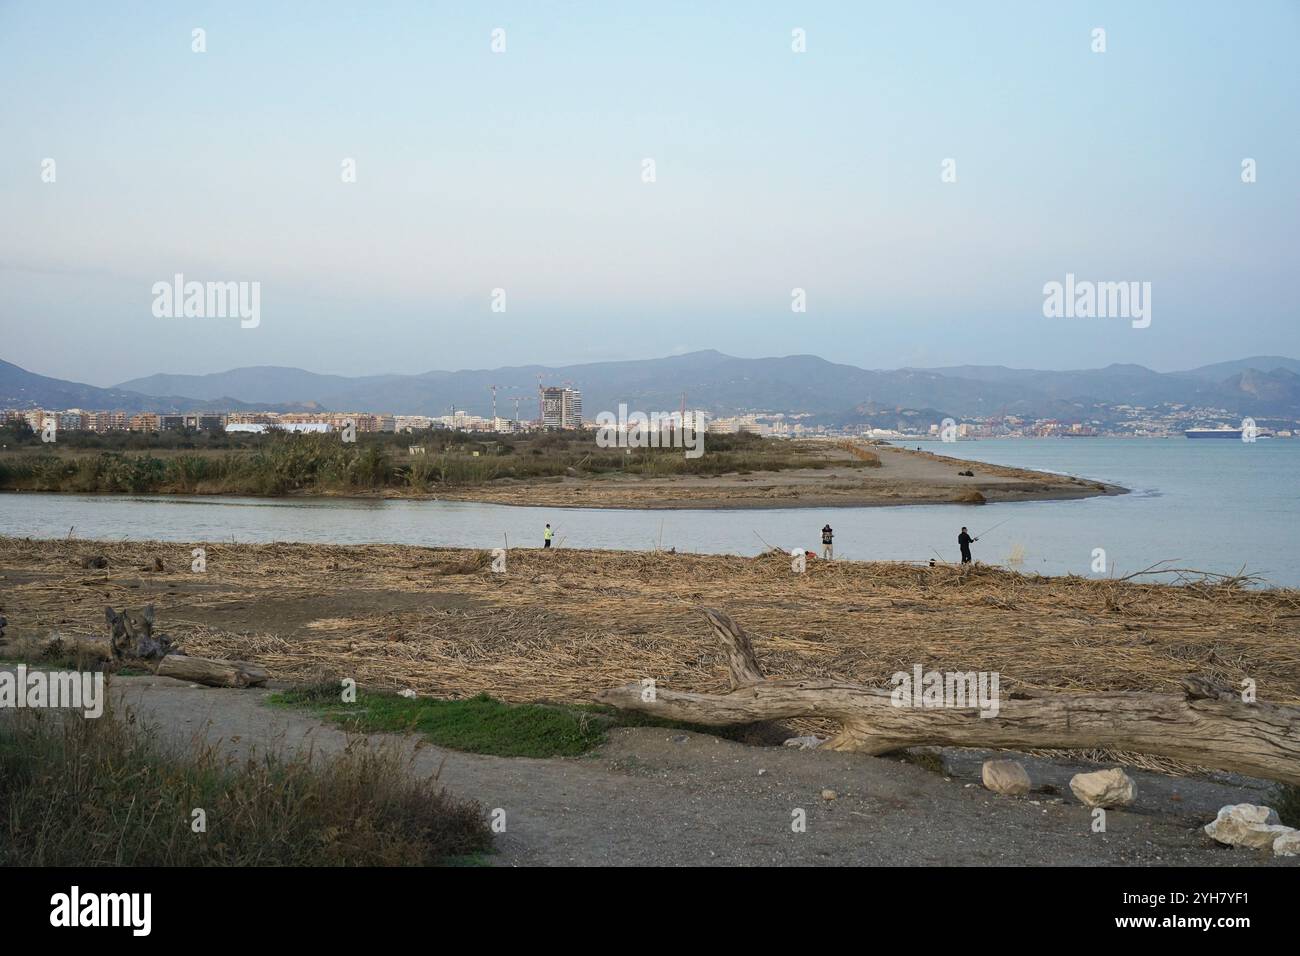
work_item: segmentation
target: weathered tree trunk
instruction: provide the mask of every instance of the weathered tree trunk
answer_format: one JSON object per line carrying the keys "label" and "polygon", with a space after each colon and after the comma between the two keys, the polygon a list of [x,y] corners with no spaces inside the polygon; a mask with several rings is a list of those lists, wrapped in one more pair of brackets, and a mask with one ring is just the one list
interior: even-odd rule
{"label": "weathered tree trunk", "polygon": [[840,732],[821,748],[879,754],[920,745],[1018,749],[1113,749],[1166,756],[1199,765],[1300,785],[1300,708],[1241,702],[1201,678],[1188,678],[1184,697],[1151,693],[1062,693],[1000,699],[997,717],[980,717],[978,708],[895,706],[890,690],[837,681],[815,680],[765,680],[746,633],[721,610],[703,609],[728,657],[732,691],[724,695],[695,694],[656,688],[653,700],[643,700],[643,688],[637,684],[601,691],[595,699],[615,707],[708,726],[722,726],[801,717],[826,717],[840,722]]}
{"label": "weathered tree trunk", "polygon": [[156,670],[156,675],[219,687],[242,688],[264,684],[268,678],[268,672],[260,666],[246,662],[210,659],[174,654],[169,654],[160,661]]}
{"label": "weathered tree trunk", "polygon": [[37,641],[37,646],[43,654],[55,654],[66,655],[76,658],[83,658],[89,661],[110,661],[113,656],[111,643],[106,639],[87,636],[56,633]]}

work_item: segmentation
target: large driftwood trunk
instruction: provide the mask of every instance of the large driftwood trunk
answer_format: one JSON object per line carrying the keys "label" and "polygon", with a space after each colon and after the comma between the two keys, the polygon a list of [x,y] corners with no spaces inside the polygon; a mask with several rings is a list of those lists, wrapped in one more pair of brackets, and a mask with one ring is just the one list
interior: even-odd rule
{"label": "large driftwood trunk", "polygon": [[261,666],[245,662],[210,659],[171,654],[164,657],[159,663],[156,670],[157,675],[213,686],[240,688],[264,684],[268,678],[268,672]]}
{"label": "large driftwood trunk", "polygon": [[722,726],[801,717],[824,717],[839,721],[841,731],[821,748],[879,754],[920,745],[1018,749],[1112,749],[1166,756],[1199,765],[1300,785],[1300,708],[1243,703],[1198,677],[1187,678],[1184,697],[1151,693],[1058,693],[1001,699],[996,717],[980,717],[977,707],[928,709],[894,706],[890,690],[837,681],[815,680],[765,680],[744,629],[719,610],[703,609],[728,657],[732,691],[723,695],[694,694],[656,688],[653,700],[646,700],[638,683],[600,692],[595,699],[615,707],[708,726]]}
{"label": "large driftwood trunk", "polygon": [[37,646],[44,655],[64,654],[74,658],[83,658],[88,661],[106,662],[113,659],[113,650],[110,640],[87,636],[56,633],[38,641]]}

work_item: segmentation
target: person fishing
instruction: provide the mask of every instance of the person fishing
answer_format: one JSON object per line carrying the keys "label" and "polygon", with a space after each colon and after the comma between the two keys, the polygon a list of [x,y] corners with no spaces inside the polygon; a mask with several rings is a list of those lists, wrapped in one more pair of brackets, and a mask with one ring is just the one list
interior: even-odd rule
{"label": "person fishing", "polygon": [[544,531],[544,548],[549,550],[552,546],[553,531],[550,524],[546,523]]}
{"label": "person fishing", "polygon": [[821,531],[822,551],[822,558],[829,560],[833,558],[833,531],[830,525],[826,524]]}
{"label": "person fishing", "polygon": [[972,563],[972,557],[970,549],[971,543],[980,539],[971,537],[966,527],[963,526],[957,540],[961,551],[961,564]]}

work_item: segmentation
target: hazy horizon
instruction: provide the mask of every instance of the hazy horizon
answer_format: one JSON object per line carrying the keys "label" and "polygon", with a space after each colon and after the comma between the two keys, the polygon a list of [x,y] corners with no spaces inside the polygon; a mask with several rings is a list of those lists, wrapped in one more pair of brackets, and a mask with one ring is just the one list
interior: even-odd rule
{"label": "hazy horizon", "polygon": [[[384,370],[358,373],[354,375],[308,368],[267,364],[215,370],[211,372],[193,372],[162,370],[151,374],[176,375],[217,375],[243,368],[267,367],[292,369],[323,375],[343,375],[347,377],[364,377],[390,375],[417,375],[434,372],[457,372],[490,371],[498,368],[525,367],[532,365],[561,368],[609,362],[662,360],[691,352],[667,354],[646,355],[639,358],[594,360],[580,362],[542,363],[522,363],[504,366],[469,366],[450,368],[429,368],[409,373]],[[854,365],[854,363],[840,362],[812,353],[788,353],[784,355],[760,355],[744,356],[718,349],[703,348],[692,352],[717,352],[732,358],[745,359],[779,359],[809,355],[836,364]],[[855,366],[870,371],[892,371],[904,368],[932,371],[959,366],[911,366],[877,367]],[[1044,371],[1088,371],[1082,367],[1054,369],[1032,368],[1025,366],[1003,366],[1014,369]],[[1256,356],[1243,355],[1223,358],[1203,365],[1212,365],[1224,362],[1243,361]],[[1197,370],[1202,365],[1187,368],[1167,369],[1151,369],[1158,372],[1171,373]],[[119,380],[109,384],[114,385],[150,376],[146,375]],[[1270,356],[1295,361],[1299,360],[1289,356]],[[971,366],[988,365],[992,363],[962,363]],[[1134,364],[1130,363],[1107,363],[1107,366],[1097,366],[1092,368],[1104,368],[1113,364]]]}
{"label": "hazy horizon", "polygon": [[[480,372],[536,366],[559,369],[610,362],[654,361],[703,352],[716,352],[731,358],[746,360],[779,359],[809,356],[837,364],[854,366],[864,370],[885,372],[906,369],[921,371],[939,371],[963,366],[908,366],[880,367],[858,366],[853,363],[833,360],[813,353],[789,353],[781,355],[739,355],[721,350],[705,348],[688,353],[650,354],[638,358],[596,359],[579,362],[523,363],[499,366],[430,367],[411,372],[380,370],[345,373],[293,365],[262,363],[196,372],[179,369],[161,369],[141,375],[101,382],[74,380],[84,384],[107,388],[115,388],[136,380],[149,378],[157,375],[183,377],[215,376],[245,369],[270,368],[301,371],[313,374],[358,378],[379,377],[391,375],[414,376],[431,373]],[[1003,367],[1014,370],[1054,372],[1090,371],[1114,365],[1141,364],[1137,363],[1109,363],[1103,366],[1048,368],[1005,365],[1001,363],[962,363],[970,367]],[[1271,358],[1294,362],[1300,361],[1296,357],[1279,355],[1263,356],[1240,355],[1221,358],[1205,366],[1244,361],[1254,358]],[[35,374],[59,378],[39,368],[25,367],[0,353],[0,361],[7,361]],[[1192,372],[1204,366],[1153,370],[1162,373]],[[1274,366],[1266,362],[1256,367],[1261,371],[1272,371]]]}
{"label": "hazy horizon", "polygon": [[[984,364],[1063,371],[1132,363],[1171,372],[1256,354],[1300,355],[1295,266],[1300,214],[1300,77],[1293,64],[1300,6],[1278,0],[1228,14],[1211,3],[1004,3],[982,8],[922,2],[902,9],[827,2],[796,10],[773,2],[705,12],[685,2],[619,10],[592,3],[505,3],[470,9],[323,3],[306,13],[245,3],[109,7],[89,3],[1,4],[0,204],[11,227],[0,234],[0,357],[39,374],[104,386],[158,373],[198,375],[267,364],[347,376],[630,360],[709,349],[747,358],[807,354],[872,370]],[[1070,274],[1087,281],[1150,283],[1151,325],[1139,329],[1123,318],[1044,318],[1044,285]],[[261,320],[251,329],[230,318],[157,318],[151,288],[179,273],[191,281],[259,283]],[[794,288],[806,290],[807,313],[790,311]],[[492,312],[493,289],[506,290],[506,312]],[[792,50],[794,29],[805,31],[806,53]],[[1245,159],[1256,163],[1257,181],[1242,182]],[[1105,29],[1105,52],[1094,52],[1094,29]],[[643,181],[644,159],[655,160],[655,181]],[[950,158],[957,181],[941,179]]]}

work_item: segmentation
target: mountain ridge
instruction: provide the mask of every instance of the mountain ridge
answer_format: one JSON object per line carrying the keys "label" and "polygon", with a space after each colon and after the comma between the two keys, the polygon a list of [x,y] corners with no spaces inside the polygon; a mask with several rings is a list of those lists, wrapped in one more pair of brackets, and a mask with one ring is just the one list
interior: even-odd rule
{"label": "mountain ridge", "polygon": [[321,410],[443,415],[455,408],[482,415],[491,414],[491,386],[497,386],[497,413],[512,418],[516,398],[523,418],[535,416],[539,377],[546,386],[570,383],[583,391],[586,416],[624,404],[635,410],[671,410],[685,404],[719,415],[759,412],[805,414],[825,424],[850,423],[878,416],[881,409],[936,410],[955,417],[975,418],[1001,414],[1068,420],[1095,419],[1117,404],[1150,406],[1171,403],[1212,406],[1236,413],[1264,416],[1300,416],[1300,360],[1271,356],[1233,360],[1191,370],[1161,373],[1133,363],[1115,363],[1103,368],[1058,371],[989,366],[959,366],[938,368],[866,369],[805,354],[748,359],[710,349],[658,358],[555,366],[534,365],[357,376],[324,374],[287,366],[250,366],[201,375],[156,374],[101,388],[42,376],[0,360],[0,406],[112,408],[130,411]]}

